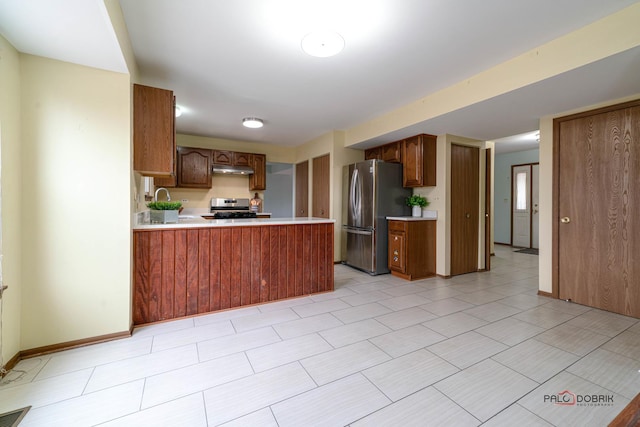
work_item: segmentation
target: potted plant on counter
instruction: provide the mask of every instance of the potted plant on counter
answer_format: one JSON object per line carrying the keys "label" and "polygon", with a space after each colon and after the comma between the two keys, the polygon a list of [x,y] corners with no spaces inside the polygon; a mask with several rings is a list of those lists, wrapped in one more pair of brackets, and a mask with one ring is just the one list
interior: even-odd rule
{"label": "potted plant on counter", "polygon": [[150,210],[150,221],[153,223],[178,223],[179,211],[182,205],[182,202],[160,201],[155,201],[147,204],[147,206]]}
{"label": "potted plant on counter", "polygon": [[426,197],[421,196],[417,194],[413,194],[412,196],[406,198],[406,204],[412,208],[412,217],[422,217],[422,209],[430,204]]}

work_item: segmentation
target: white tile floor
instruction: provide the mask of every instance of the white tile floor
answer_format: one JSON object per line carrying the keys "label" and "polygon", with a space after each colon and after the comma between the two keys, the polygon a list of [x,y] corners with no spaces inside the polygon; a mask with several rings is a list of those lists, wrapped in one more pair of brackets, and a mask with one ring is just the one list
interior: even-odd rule
{"label": "white tile floor", "polygon": [[[344,266],[335,266],[335,292],[164,323],[137,329],[131,338],[24,360],[0,383],[0,413],[29,405],[33,406],[20,426],[352,426],[579,426],[605,426],[640,390],[640,320],[538,296],[537,256],[517,253],[498,245],[490,272],[409,282],[386,275],[373,277]],[[598,395],[611,396],[612,404],[559,405],[544,400],[568,390],[582,400]]]}

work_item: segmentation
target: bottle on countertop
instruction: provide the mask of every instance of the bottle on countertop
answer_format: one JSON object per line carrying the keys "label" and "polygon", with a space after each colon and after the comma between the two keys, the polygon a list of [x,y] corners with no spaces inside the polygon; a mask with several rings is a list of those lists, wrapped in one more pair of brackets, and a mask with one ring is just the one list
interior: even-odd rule
{"label": "bottle on countertop", "polygon": [[262,199],[260,198],[258,193],[256,192],[254,196],[255,197],[250,200],[250,210],[257,213],[262,212]]}

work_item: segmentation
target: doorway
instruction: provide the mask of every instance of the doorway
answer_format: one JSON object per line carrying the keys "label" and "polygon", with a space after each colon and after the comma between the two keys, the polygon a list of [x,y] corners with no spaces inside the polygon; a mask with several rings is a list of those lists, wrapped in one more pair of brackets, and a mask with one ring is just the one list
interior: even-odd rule
{"label": "doorway", "polygon": [[451,153],[451,246],[450,275],[456,275],[478,271],[479,218],[479,148],[475,147],[451,144]]}
{"label": "doorway", "polygon": [[637,261],[640,253],[640,184],[640,100],[565,117],[554,120],[554,164],[552,286],[554,296],[581,304],[635,317],[640,317],[640,265]]}
{"label": "doorway", "polygon": [[511,245],[515,247],[526,248],[539,248],[539,225],[538,221],[539,215],[539,163],[529,163],[531,164],[513,165],[511,175],[512,190],[511,235]]}
{"label": "doorway", "polygon": [[269,184],[263,192],[263,212],[269,212],[273,218],[291,217],[294,212],[294,205],[293,201],[294,197],[294,165],[285,163],[266,162],[266,177]]}

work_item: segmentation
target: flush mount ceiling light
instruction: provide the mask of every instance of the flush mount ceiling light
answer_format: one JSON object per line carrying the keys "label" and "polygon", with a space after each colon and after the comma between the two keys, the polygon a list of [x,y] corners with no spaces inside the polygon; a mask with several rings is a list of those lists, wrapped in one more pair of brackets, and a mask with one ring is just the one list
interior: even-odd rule
{"label": "flush mount ceiling light", "polygon": [[247,117],[242,119],[242,125],[248,128],[259,128],[263,127],[263,120],[258,118],[252,117]]}
{"label": "flush mount ceiling light", "polygon": [[182,115],[182,111],[180,107],[176,105],[174,109],[175,115],[175,117],[180,117]]}
{"label": "flush mount ceiling light", "polygon": [[312,56],[319,57],[328,57],[333,56],[341,52],[344,48],[345,42],[341,35],[335,32],[329,31],[318,31],[307,34],[302,40],[301,44],[303,51]]}

